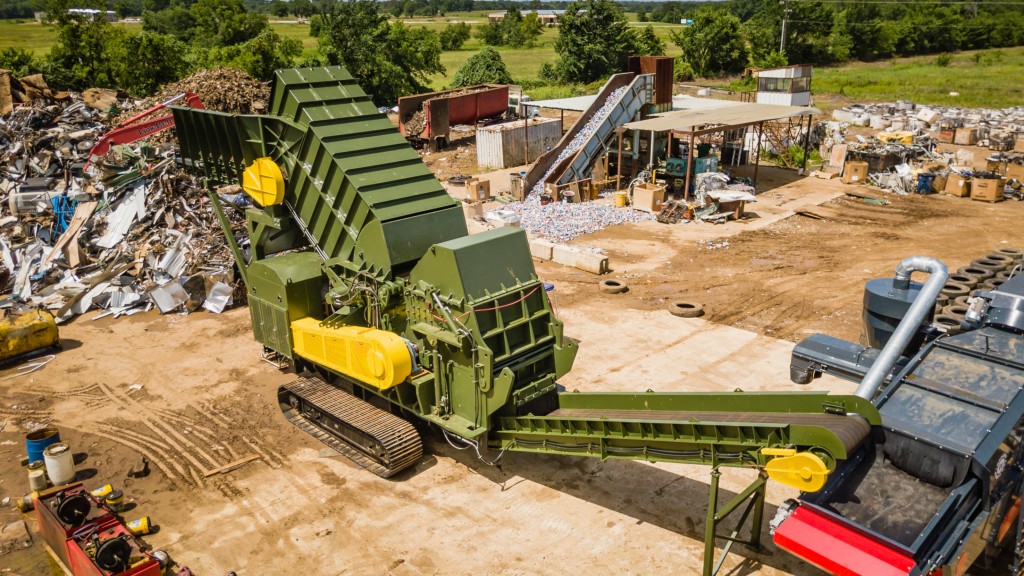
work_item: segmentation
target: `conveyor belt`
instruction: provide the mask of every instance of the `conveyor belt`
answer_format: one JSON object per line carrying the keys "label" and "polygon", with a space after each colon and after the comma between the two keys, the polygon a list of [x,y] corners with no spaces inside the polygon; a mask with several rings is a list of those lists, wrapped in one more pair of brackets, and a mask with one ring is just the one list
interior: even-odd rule
{"label": "conveyor belt", "polygon": [[680,422],[702,422],[715,423],[800,425],[817,426],[832,431],[842,443],[848,454],[856,449],[870,434],[871,426],[864,418],[853,415],[836,415],[820,413],[754,412],[688,412],[633,410],[569,409],[560,409],[549,413],[547,417],[574,419],[593,419]]}

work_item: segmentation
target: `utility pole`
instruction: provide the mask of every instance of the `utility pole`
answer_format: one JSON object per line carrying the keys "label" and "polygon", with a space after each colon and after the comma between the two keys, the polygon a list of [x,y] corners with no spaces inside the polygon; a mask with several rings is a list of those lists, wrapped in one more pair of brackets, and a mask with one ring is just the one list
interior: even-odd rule
{"label": "utility pole", "polygon": [[786,36],[787,20],[789,15],[791,11],[788,5],[788,0],[781,0],[783,7],[783,16],[782,23],[780,44],[780,48],[779,52],[784,53],[785,44]]}

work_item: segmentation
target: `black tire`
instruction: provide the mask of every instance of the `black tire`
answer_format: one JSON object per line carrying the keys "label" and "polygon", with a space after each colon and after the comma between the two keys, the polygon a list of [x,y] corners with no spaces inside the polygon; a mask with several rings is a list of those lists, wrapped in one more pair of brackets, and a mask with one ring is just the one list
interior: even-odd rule
{"label": "black tire", "polygon": [[1004,282],[1010,278],[1011,274],[1010,270],[1004,270],[1004,271],[997,273],[995,277],[989,280],[1000,280]]}
{"label": "black tire", "polygon": [[972,276],[978,278],[979,282],[983,281],[994,276],[996,272],[986,269],[973,266],[966,266],[957,270],[957,274]]}
{"label": "black tire", "polygon": [[998,278],[992,278],[979,285],[980,289],[988,291],[994,290],[1000,287],[1000,286],[1006,281]]}
{"label": "black tire", "polygon": [[628,287],[626,283],[618,280],[610,279],[599,281],[599,291],[610,294],[619,294],[627,291]]}
{"label": "black tire", "polygon": [[948,335],[954,335],[959,334],[962,329],[960,322],[960,318],[939,314],[933,320],[933,324],[937,325],[945,329]]}
{"label": "black tire", "polygon": [[998,254],[1010,257],[1014,262],[1019,263],[1024,259],[1024,251],[1018,249],[1010,248],[998,248],[993,251],[993,254]]}
{"label": "black tire", "polygon": [[1011,256],[998,253],[990,253],[982,259],[991,261],[1003,263],[1004,269],[1011,267],[1015,263],[1015,259]]}
{"label": "black tire", "polygon": [[949,275],[948,282],[953,283],[962,284],[970,288],[974,288],[979,283],[977,277],[963,274],[954,273]]}
{"label": "black tire", "polygon": [[968,295],[972,289],[965,285],[952,282],[947,282],[941,291],[941,295],[945,296],[949,299],[955,299],[956,297]]}
{"label": "black tire", "polygon": [[966,306],[958,305],[955,304],[947,306],[943,309],[942,316],[949,316],[957,318],[963,318],[970,307]]}
{"label": "black tire", "polygon": [[993,275],[1006,269],[1007,264],[998,260],[992,260],[985,258],[981,258],[972,261],[970,266],[991,271]]}
{"label": "black tire", "polygon": [[950,303],[947,305],[965,306],[969,305],[968,301],[970,298],[970,294],[965,296],[958,296]]}
{"label": "black tire", "polygon": [[692,318],[702,316],[704,312],[703,306],[701,304],[685,301],[678,301],[670,304],[668,308],[670,313],[677,317]]}

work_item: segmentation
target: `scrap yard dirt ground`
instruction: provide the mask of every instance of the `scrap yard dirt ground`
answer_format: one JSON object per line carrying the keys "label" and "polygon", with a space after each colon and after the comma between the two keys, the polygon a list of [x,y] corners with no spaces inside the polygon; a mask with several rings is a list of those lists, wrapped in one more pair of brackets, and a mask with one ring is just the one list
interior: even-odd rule
{"label": "scrap yard dirt ground", "polygon": [[[454,450],[436,433],[425,431],[426,456],[415,468],[387,481],[360,470],[286,422],[277,409],[275,389],[293,377],[259,360],[260,347],[252,338],[246,308],[220,314],[160,315],[153,312],[120,319],[91,320],[91,312],[60,328],[64,349],[41,371],[0,382],[0,458],[0,499],[21,497],[26,489],[25,470],[11,463],[22,450],[23,429],[38,422],[54,422],[79,456],[79,468],[89,488],[111,483],[124,490],[135,506],[125,518],[150,516],[160,529],[145,540],[203,576],[293,574],[535,574],[600,572],[608,574],[699,574],[710,469],[701,467],[508,454],[496,469],[478,461],[472,452]],[[791,343],[817,331],[856,341],[859,334],[863,282],[889,274],[903,257],[918,254],[938,257],[955,269],[999,246],[1023,247],[1024,202],[985,203],[944,196],[898,196],[874,193],[892,202],[880,207],[843,194],[853,186],[767,171],[780,182],[746,210],[761,217],[720,226],[648,223],[613,227],[573,242],[606,249],[614,278],[627,281],[630,291],[616,296],[598,292],[596,276],[548,262],[537,262],[541,278],[555,285],[554,298],[567,333],[583,340],[574,370],[562,381],[568,389],[603,391],[797,390],[787,377]],[[764,554],[739,547],[726,563],[728,574],[816,574],[816,570],[771,545],[765,524]],[[51,573],[39,538],[31,548],[0,557],[0,568],[25,576]],[[704,319],[671,317],[665,307],[676,298],[700,302],[708,309]],[[744,487],[750,471],[725,471],[723,501]],[[796,492],[772,483],[765,518]],[[822,201],[827,220],[791,215],[794,207]],[[854,385],[825,377],[808,386],[849,393]],[[142,455],[150,460],[151,475],[137,480],[126,476]],[[209,472],[250,456],[258,458],[220,475]],[[6,505],[0,513],[0,527],[21,518]]]}

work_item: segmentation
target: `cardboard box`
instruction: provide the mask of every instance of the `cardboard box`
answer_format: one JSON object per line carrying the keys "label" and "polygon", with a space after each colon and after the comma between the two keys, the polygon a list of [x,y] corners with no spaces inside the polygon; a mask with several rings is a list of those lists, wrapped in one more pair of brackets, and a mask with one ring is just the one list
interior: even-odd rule
{"label": "cardboard box", "polygon": [[973,145],[977,143],[978,139],[978,129],[976,128],[961,127],[963,128],[957,128],[954,139],[954,143],[960,145]]}
{"label": "cardboard box", "polygon": [[1013,150],[1019,152],[1024,152],[1024,133],[1017,133],[1015,144]]}
{"label": "cardboard box", "polygon": [[844,167],[842,178],[844,183],[849,184],[861,184],[866,182],[868,174],[868,165],[866,162],[858,161],[847,161]]}
{"label": "cardboard box", "polygon": [[1007,179],[1014,179],[1024,181],[1024,165],[1018,164],[1007,164],[1005,170],[1004,174]]}
{"label": "cardboard box", "polygon": [[639,210],[652,213],[660,212],[663,208],[665,199],[665,187],[660,185],[655,185],[647,183],[643,183],[634,187],[633,194],[633,208]]}
{"label": "cardboard box", "polygon": [[937,174],[932,183],[932,193],[942,193],[944,190],[947,183],[948,176]]}
{"label": "cardboard box", "polygon": [[1004,186],[1001,179],[975,179],[972,181],[971,194],[971,199],[974,200],[994,202],[1002,201],[1004,198]]}
{"label": "cardboard box", "polygon": [[466,180],[465,184],[468,196],[467,197],[474,202],[479,201],[487,201],[490,197],[490,184],[489,180],[481,180],[478,178],[473,178]]}
{"label": "cardboard box", "polygon": [[994,172],[1001,175],[1004,174],[1006,168],[1006,164],[1004,160],[997,158],[986,158],[986,170],[990,172]]}
{"label": "cardboard box", "polygon": [[942,192],[944,194],[960,197],[965,197],[970,195],[971,187],[971,181],[965,179],[964,177],[954,173],[951,173],[948,177]]}
{"label": "cardboard box", "polygon": [[940,143],[952,143],[954,139],[955,133],[955,128],[944,128],[939,131],[938,139]]}

